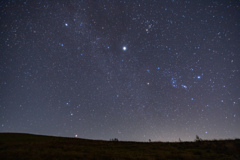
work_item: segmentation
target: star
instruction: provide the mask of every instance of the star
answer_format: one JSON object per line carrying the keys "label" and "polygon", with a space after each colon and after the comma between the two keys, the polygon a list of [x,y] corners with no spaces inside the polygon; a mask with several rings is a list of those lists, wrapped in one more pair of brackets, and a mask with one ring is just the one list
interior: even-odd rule
{"label": "star", "polygon": [[185,85],[180,85],[184,88],[187,89],[187,86]]}
{"label": "star", "polygon": [[128,50],[127,49],[126,45],[125,47],[124,45],[122,49],[124,50],[122,51],[124,51]]}

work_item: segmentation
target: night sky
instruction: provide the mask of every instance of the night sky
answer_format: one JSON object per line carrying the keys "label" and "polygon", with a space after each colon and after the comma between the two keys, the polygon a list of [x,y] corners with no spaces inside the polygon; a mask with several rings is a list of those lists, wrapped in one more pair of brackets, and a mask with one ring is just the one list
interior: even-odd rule
{"label": "night sky", "polygon": [[68,137],[73,137],[108,140],[112,138],[131,141],[176,141],[180,138],[184,141],[194,140],[197,134],[202,139],[240,138],[240,1],[236,0],[231,1],[219,0],[214,1],[152,0],[126,0],[116,1],[110,0],[34,1],[8,0],[0,2],[0,128],[0,132],[19,132]]}

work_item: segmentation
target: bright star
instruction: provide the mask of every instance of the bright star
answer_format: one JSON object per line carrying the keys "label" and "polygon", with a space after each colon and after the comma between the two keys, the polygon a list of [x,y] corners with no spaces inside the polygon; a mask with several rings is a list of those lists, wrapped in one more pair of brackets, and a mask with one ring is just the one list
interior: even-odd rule
{"label": "bright star", "polygon": [[65,23],[65,26],[68,26],[68,23]]}
{"label": "bright star", "polygon": [[185,85],[180,85],[184,88],[187,89],[187,86]]}
{"label": "bright star", "polygon": [[126,51],[127,49],[127,47],[125,46],[123,46],[123,50]]}

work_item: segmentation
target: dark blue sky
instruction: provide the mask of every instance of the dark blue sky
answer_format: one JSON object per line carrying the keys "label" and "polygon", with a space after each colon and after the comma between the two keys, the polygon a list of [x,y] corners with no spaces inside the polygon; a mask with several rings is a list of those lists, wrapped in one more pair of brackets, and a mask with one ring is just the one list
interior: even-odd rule
{"label": "dark blue sky", "polygon": [[240,138],[240,48],[240,1],[180,1],[175,0],[157,1],[146,0],[122,1],[103,0],[95,1],[15,1],[0,1],[0,132],[22,132],[48,135],[72,137],[77,136],[83,138],[108,140],[115,137],[120,140],[143,141],[150,139],[154,141],[177,141],[179,137],[183,140],[194,140],[196,135],[203,139]]}

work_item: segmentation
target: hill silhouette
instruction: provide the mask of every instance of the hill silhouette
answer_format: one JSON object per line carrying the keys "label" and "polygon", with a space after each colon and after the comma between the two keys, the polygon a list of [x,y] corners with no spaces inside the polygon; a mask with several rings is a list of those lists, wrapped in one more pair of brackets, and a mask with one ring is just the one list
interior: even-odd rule
{"label": "hill silhouette", "polygon": [[16,133],[0,133],[0,160],[16,159],[21,160],[21,159],[28,160],[32,159],[36,160],[45,159],[72,160],[76,159],[93,160],[132,160],[136,159],[141,160],[151,160],[172,159],[201,160],[213,159],[224,160],[240,160],[240,139],[230,140],[197,141],[197,142],[147,142],[130,142],[112,141],[90,140],[75,138],[68,138],[37,135]]}

